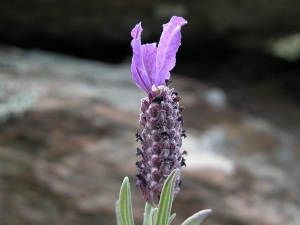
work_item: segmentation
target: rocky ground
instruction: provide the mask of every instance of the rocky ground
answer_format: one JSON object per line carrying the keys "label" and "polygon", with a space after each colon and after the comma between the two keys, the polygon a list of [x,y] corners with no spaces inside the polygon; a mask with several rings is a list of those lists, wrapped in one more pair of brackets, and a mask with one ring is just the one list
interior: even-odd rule
{"label": "rocky ground", "polygon": [[[135,150],[138,145],[134,140],[134,133],[139,130],[138,119],[140,99],[146,95],[131,80],[128,63],[117,66],[34,50],[26,51],[11,47],[0,47],[0,223],[4,225],[35,224],[43,225],[66,224],[106,225],[115,224],[114,206],[123,177],[129,175],[133,199],[133,208],[137,224],[141,224],[144,204],[138,190],[134,187],[136,170],[135,163],[136,159]],[[187,137],[184,141],[184,147],[188,152],[187,165],[182,174],[183,186],[174,203],[173,211],[177,213],[174,224],[179,224],[188,216],[202,209],[210,208],[214,211],[202,224],[211,225],[294,225],[300,222],[299,142],[296,130],[282,126],[273,119],[268,119],[268,114],[262,112],[263,117],[232,105],[230,97],[219,87],[213,87],[182,75],[174,75],[172,84],[182,96],[182,104],[186,109],[183,115],[185,121],[184,126],[187,131]],[[272,110],[281,105],[264,106],[272,113],[271,117],[280,119],[286,115],[283,110]],[[285,110],[294,112],[295,119],[299,121],[299,107],[285,102]]]}

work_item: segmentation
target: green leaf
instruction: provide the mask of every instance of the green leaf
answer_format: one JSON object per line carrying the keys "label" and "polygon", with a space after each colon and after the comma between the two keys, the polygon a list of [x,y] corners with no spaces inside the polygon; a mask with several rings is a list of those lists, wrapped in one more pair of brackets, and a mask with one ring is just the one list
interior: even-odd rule
{"label": "green leaf", "polygon": [[157,212],[158,208],[152,208],[151,213],[150,211],[149,225],[155,225],[156,224],[157,216]]}
{"label": "green leaf", "polygon": [[158,208],[158,212],[156,225],[168,225],[168,222],[171,210],[173,199],[173,194],[174,190],[175,180],[178,170],[179,169],[176,169],[172,171],[166,180],[162,190],[162,192],[159,203]]}
{"label": "green leaf", "polygon": [[120,213],[119,200],[116,201],[115,209],[116,213],[117,225],[123,225]]}
{"label": "green leaf", "polygon": [[176,214],[175,212],[173,215],[172,213],[172,215],[168,220],[168,225],[170,225],[174,218],[175,218]]}
{"label": "green leaf", "polygon": [[149,222],[150,213],[152,209],[152,206],[150,204],[146,203],[145,206],[144,216],[143,225],[151,225]]}
{"label": "green leaf", "polygon": [[207,210],[198,211],[200,212],[196,213],[184,221],[181,225],[199,225],[204,219],[207,215],[211,213],[212,210],[210,209],[205,209]]}
{"label": "green leaf", "polygon": [[132,210],[131,197],[130,186],[128,177],[125,177],[122,184],[120,191],[119,200],[119,206],[121,218],[123,225],[134,225]]}

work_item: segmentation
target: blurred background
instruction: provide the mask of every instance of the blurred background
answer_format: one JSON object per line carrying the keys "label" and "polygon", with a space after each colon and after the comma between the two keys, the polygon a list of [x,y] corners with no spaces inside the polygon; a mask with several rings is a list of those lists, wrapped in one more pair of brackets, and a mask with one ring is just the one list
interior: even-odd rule
{"label": "blurred background", "polygon": [[114,206],[122,180],[126,176],[130,178],[136,223],[141,225],[144,203],[138,189],[134,187],[137,172],[135,150],[139,146],[134,140],[135,132],[141,130],[138,124],[140,99],[146,95],[131,81],[130,64],[132,55],[130,31],[137,23],[142,22],[143,28],[142,39],[144,43],[158,42],[164,24],[174,15],[184,17],[189,23],[182,28],[182,44],[177,55],[177,64],[172,73],[173,86],[182,96],[181,104],[187,109],[183,113],[186,136],[183,148],[190,154],[186,157],[187,167],[182,169],[183,186],[173,205],[173,212],[178,213],[173,224],[179,224],[187,217],[202,209],[211,208],[214,212],[202,223],[208,225],[300,225],[300,144],[299,140],[300,130],[300,0],[235,0],[138,1],[130,0],[90,1],[74,0],[2,0],[0,10],[0,224],[7,225],[72,225],[115,225]]}

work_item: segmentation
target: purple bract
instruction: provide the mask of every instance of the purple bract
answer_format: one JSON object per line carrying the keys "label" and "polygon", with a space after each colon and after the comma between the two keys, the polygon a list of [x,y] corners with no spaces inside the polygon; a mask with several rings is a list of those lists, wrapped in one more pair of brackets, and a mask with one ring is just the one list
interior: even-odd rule
{"label": "purple bract", "polygon": [[173,16],[169,23],[163,25],[163,31],[157,48],[156,43],[148,44],[141,44],[141,36],[142,28],[141,23],[137,24],[131,33],[133,39],[131,43],[133,50],[134,56],[133,54],[131,69],[133,79],[138,87],[144,90],[149,94],[152,90],[152,86],[158,87],[165,84],[165,80],[170,78],[170,71],[174,68],[176,60],[176,53],[180,45],[181,37],[181,27],[187,23],[187,21],[180,17]]}

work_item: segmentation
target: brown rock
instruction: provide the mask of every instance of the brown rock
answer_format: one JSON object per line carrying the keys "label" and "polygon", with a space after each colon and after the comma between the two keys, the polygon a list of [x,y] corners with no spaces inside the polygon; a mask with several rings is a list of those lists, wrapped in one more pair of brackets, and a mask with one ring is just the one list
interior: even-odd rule
{"label": "brown rock", "polygon": [[[136,160],[134,134],[139,128],[137,125],[140,100],[146,94],[136,88],[131,80],[128,65],[114,66],[35,51],[25,51],[12,49],[5,51],[0,50],[0,78],[3,92],[0,110],[2,122],[0,126],[0,200],[1,213],[0,223],[12,225],[23,224],[115,224],[114,205],[124,176],[129,176],[131,183],[134,212],[137,223],[141,223],[144,205],[138,189],[134,187],[136,169],[134,164]],[[187,167],[182,169],[183,187],[174,202],[173,211],[177,213],[174,224],[179,224],[187,217],[202,209],[213,208],[213,213],[205,220],[206,225],[221,224],[261,225],[294,224],[299,220],[299,155],[299,144],[292,134],[261,118],[251,116],[230,106],[220,109],[210,106],[199,97],[207,87],[197,81],[180,78],[180,82],[174,82],[182,96],[186,96],[185,127],[188,136],[184,142],[189,153],[187,157]]]}

